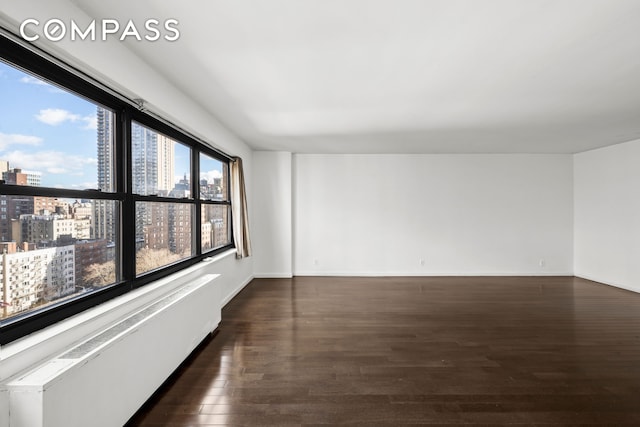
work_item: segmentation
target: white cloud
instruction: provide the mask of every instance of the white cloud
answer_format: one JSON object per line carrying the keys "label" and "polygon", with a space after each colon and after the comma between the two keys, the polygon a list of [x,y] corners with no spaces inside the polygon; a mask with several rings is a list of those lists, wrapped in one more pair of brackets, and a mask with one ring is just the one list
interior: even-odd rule
{"label": "white cloud", "polygon": [[39,121],[49,125],[56,126],[66,122],[77,123],[82,123],[86,124],[81,129],[88,130],[93,130],[97,129],[97,115],[82,116],[63,109],[48,108],[40,111],[35,117]]}
{"label": "white cloud", "polygon": [[65,91],[45,81],[35,77],[31,76],[24,76],[19,79],[21,83],[34,85],[39,86],[46,88],[48,92],[55,93],[65,93]]}
{"label": "white cloud", "polygon": [[14,134],[5,134],[0,132],[0,150],[3,150],[12,145],[30,145],[35,146],[40,145],[43,141],[43,139],[39,137],[30,135]]}
{"label": "white cloud", "polygon": [[91,116],[86,116],[81,118],[83,119],[80,119],[86,123],[86,124],[83,128],[83,129],[88,130],[97,130],[97,118],[96,114]]}
{"label": "white cloud", "polygon": [[37,120],[50,125],[56,126],[67,121],[75,122],[81,119],[80,115],[75,114],[63,109],[43,109],[45,110],[40,110],[39,114],[35,116]]}
{"label": "white cloud", "polygon": [[48,167],[47,172],[53,174],[64,174],[69,172],[69,169],[61,167]]}
{"label": "white cloud", "polygon": [[50,84],[40,79],[36,78],[32,76],[23,76],[19,81],[26,84],[32,84],[42,86],[51,86]]}
{"label": "white cloud", "polygon": [[2,154],[3,160],[8,160],[12,166],[50,174],[67,174],[82,175],[83,169],[86,165],[95,164],[96,159],[73,155],[66,153],[55,151],[24,152],[18,150]]}
{"label": "white cloud", "polygon": [[220,178],[222,177],[222,173],[220,171],[216,170],[210,170],[212,171],[201,172],[200,175],[200,179],[206,179],[209,183],[213,183],[214,178]]}

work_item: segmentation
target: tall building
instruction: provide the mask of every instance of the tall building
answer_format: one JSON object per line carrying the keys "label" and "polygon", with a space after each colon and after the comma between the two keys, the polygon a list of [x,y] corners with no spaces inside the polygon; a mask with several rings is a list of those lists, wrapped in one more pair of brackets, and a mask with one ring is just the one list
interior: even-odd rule
{"label": "tall building", "polygon": [[114,116],[112,112],[99,106],[97,108],[97,181],[98,189],[105,191],[112,191],[114,188],[115,178],[114,157],[115,153],[114,140],[115,129],[114,124]]}
{"label": "tall building", "polygon": [[132,187],[134,193],[145,195],[158,195],[158,162],[159,158],[158,149],[158,134],[146,127],[133,123],[131,133],[132,157]]}
{"label": "tall building", "polygon": [[167,194],[174,189],[175,157],[175,142],[166,136],[158,134],[157,137],[157,155],[158,159],[157,164],[157,188],[160,194]]}
{"label": "tall building", "polygon": [[[132,188],[135,193],[143,195],[153,195],[168,196],[174,186],[175,164],[175,142],[169,138],[145,127],[134,123],[132,127]],[[136,240],[146,242],[147,247],[156,247],[160,241],[168,241],[169,237],[166,224],[158,225],[158,204],[141,203],[136,206]],[[167,216],[166,221],[171,220]]]}
{"label": "tall building", "polygon": [[[98,189],[105,191],[113,191],[115,184],[114,149],[114,135],[115,129],[113,112],[97,106],[97,180]],[[95,200],[93,204],[93,213],[92,218],[93,222],[92,229],[94,239],[105,239],[109,241],[115,241],[116,220],[115,216],[114,203],[110,201]]]}
{"label": "tall building", "polygon": [[[132,191],[138,194],[167,196],[174,190],[175,170],[175,142],[171,139],[137,123],[133,123],[131,129],[132,175]],[[140,246],[153,248],[167,246],[170,238],[167,226],[171,218],[160,218],[169,213],[154,204],[138,203],[136,207],[136,222],[135,227],[136,241],[147,243]],[[113,140],[114,130],[113,113],[98,106],[97,115],[98,128],[97,137],[98,163],[98,188],[104,191],[111,191],[114,187]],[[116,220],[113,202],[95,201],[94,206],[92,239],[115,240]],[[176,249],[183,249],[178,238],[174,245]],[[180,223],[179,218],[176,223]]]}

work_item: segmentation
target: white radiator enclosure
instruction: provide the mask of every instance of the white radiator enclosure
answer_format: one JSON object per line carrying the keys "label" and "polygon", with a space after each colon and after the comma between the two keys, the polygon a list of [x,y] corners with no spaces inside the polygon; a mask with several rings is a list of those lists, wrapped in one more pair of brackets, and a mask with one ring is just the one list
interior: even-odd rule
{"label": "white radiator enclosure", "polygon": [[217,274],[206,274],[176,288],[130,313],[57,356],[45,361],[7,384],[10,427],[110,427],[123,425],[158,388],[176,368],[221,321],[221,292],[216,283]]}

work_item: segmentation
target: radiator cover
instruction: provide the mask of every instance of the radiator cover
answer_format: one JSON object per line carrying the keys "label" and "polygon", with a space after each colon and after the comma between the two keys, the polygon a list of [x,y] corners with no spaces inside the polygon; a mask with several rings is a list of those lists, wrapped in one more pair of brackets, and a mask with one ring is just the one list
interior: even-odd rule
{"label": "radiator cover", "polygon": [[8,384],[10,427],[110,427],[124,424],[210,332],[217,327],[221,319],[221,295],[215,283],[216,274],[207,274],[166,294],[56,357],[49,360]]}

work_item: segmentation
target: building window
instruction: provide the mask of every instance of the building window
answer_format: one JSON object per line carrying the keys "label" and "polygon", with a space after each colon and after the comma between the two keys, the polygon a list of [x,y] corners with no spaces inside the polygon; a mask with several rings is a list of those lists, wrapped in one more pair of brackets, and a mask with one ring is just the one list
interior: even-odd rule
{"label": "building window", "polygon": [[2,211],[0,218],[0,344],[4,344],[199,261],[214,252],[232,248],[228,157],[165,122],[141,112],[126,101],[68,72],[49,61],[0,36],[0,118],[0,204]]}

